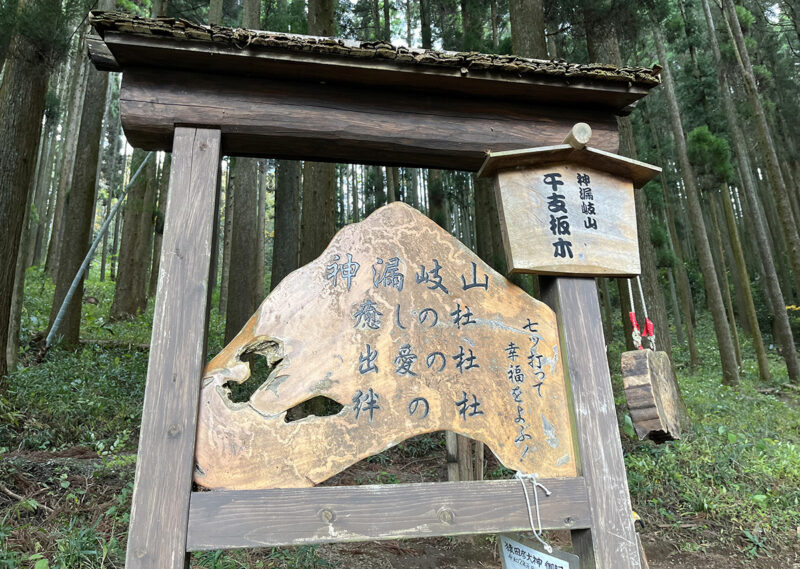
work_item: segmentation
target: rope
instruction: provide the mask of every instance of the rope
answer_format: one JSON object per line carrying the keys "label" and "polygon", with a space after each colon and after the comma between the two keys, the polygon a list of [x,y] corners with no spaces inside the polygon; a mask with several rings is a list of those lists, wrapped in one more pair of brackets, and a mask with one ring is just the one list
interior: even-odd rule
{"label": "rope", "polygon": [[[540,513],[537,487],[541,487],[544,491],[546,496],[550,496],[552,492],[548,490],[545,486],[538,482],[535,474],[524,474],[516,471],[515,478],[520,480],[523,489],[528,512],[529,520],[532,532],[534,536],[542,545],[548,553],[552,553],[553,549],[549,544],[542,539],[542,527]],[[537,531],[533,518],[533,514],[527,489],[525,482],[526,479],[531,480],[533,484],[536,516],[539,529]]]}

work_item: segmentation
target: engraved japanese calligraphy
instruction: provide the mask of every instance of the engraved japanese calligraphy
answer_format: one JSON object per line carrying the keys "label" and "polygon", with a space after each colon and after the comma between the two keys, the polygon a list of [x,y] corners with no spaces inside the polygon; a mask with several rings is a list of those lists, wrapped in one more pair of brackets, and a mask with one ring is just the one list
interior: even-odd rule
{"label": "engraved japanese calligraphy", "polygon": [[[576,476],[576,465],[554,312],[489,268],[477,256],[419,212],[400,202],[379,209],[363,222],[343,228],[319,258],[285,278],[238,335],[206,368],[202,389],[196,450],[196,482],[210,488],[255,488],[308,486],[319,483],[354,463],[417,434],[442,430],[454,431],[486,443],[507,467],[544,476]],[[245,356],[266,358],[275,367],[247,402],[235,403],[230,399],[228,383],[252,380]],[[287,421],[287,410],[318,395],[338,402],[342,409],[335,415]]]}
{"label": "engraved japanese calligraphy", "polygon": [[501,224],[509,265],[512,273],[596,275],[632,275],[640,273],[633,187],[630,180],[586,165],[564,162],[519,169],[495,172],[495,193],[502,220]]}

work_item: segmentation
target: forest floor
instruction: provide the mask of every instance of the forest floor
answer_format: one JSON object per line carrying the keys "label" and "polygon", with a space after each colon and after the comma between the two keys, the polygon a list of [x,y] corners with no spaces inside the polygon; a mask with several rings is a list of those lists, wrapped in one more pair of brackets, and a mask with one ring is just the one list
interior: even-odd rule
{"label": "forest floor", "polygon": [[[152,308],[133,321],[110,324],[103,319],[113,295],[113,284],[89,279],[87,294],[98,299],[98,305],[85,304],[83,333],[86,343],[77,351],[52,350],[42,362],[34,365],[35,347],[22,355],[24,365],[7,378],[7,392],[0,397],[0,568],[32,567],[36,569],[123,567],[147,356]],[[743,345],[742,384],[736,390],[720,385],[718,356],[709,315],[699,313],[697,334],[703,365],[690,372],[685,350],[678,346],[674,355],[676,371],[694,425],[682,440],[661,445],[635,440],[622,396],[616,397],[632,503],[646,524],[641,534],[652,569],[738,567],[800,569],[800,392],[786,385],[786,375],[776,354],[771,354],[772,383],[760,383],[749,345]],[[192,556],[192,567],[205,569],[272,568],[500,568],[495,535],[345,544],[295,548],[202,553]],[[417,437],[350,467],[325,484],[388,484],[446,479],[443,434],[436,433]],[[50,283],[35,271],[28,280],[22,330],[31,338],[40,332],[49,310]],[[616,394],[620,394],[619,353],[623,348],[618,340],[609,349]],[[222,323],[213,310],[209,354],[221,349]],[[507,478],[512,474],[487,453],[486,478]],[[547,537],[556,547],[570,549],[568,532],[550,532]]]}

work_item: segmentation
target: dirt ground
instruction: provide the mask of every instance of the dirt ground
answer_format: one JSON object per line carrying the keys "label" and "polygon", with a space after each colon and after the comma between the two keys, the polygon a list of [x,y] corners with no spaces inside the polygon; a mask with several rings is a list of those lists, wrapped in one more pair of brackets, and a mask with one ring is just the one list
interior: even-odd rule
{"label": "dirt ground", "polygon": [[[353,544],[340,544],[320,546],[318,555],[345,568],[360,569],[502,569],[496,546],[486,536],[474,538],[439,538],[422,540],[377,542]],[[750,559],[738,549],[728,551],[711,549],[704,552],[686,552],[660,538],[657,533],[648,534],[645,530],[643,539],[650,569],[740,569],[744,567],[752,569],[800,569],[800,548]],[[569,537],[559,536],[552,540],[553,545],[568,550]]]}
{"label": "dirt ground", "polygon": [[[48,526],[72,514],[80,514],[101,522],[97,528],[103,531],[105,523],[100,515],[114,503],[126,480],[132,480],[133,464],[126,467],[131,471],[98,477],[99,457],[92,451],[77,447],[57,453],[37,452],[16,452],[0,457],[0,471],[14,463],[14,468],[3,476],[5,488],[21,496],[34,497],[53,510],[39,522],[12,532],[9,542],[24,552],[37,541],[47,547]],[[320,545],[317,550],[318,556],[343,569],[433,569],[501,569],[494,535],[481,536]],[[800,569],[800,540],[788,549],[762,551],[758,557],[747,553],[747,544],[734,539],[722,540],[709,529],[700,530],[690,524],[682,524],[687,527],[646,526],[641,535],[651,569],[729,569],[745,567],[755,569]],[[374,483],[422,482],[441,480],[444,476],[443,459],[436,451],[411,457],[400,448],[387,457],[362,461],[328,481],[325,485],[344,485]],[[84,488],[86,493],[79,504],[63,500],[66,491],[55,491],[57,480],[69,480],[71,488]],[[545,537],[558,549],[570,550],[569,532],[550,532]],[[0,516],[17,501],[5,492],[0,492]],[[264,559],[265,552],[254,552],[251,559]],[[36,530],[30,526],[40,525]]]}

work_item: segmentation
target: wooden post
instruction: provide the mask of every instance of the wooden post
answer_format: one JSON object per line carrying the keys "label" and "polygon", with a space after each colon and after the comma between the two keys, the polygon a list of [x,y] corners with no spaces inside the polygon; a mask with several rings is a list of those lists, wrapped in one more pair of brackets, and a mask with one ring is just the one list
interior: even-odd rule
{"label": "wooden post", "polygon": [[205,358],[205,340],[207,325],[208,286],[213,218],[221,134],[219,130],[177,127],[174,134],[173,156],[152,335],[126,560],[127,569],[149,568],[174,569],[188,567],[186,551],[188,516],[194,458],[195,432],[201,377]]}
{"label": "wooden post", "polygon": [[586,482],[590,503],[591,529],[571,531],[574,551],[581,558],[581,569],[640,569],[641,565],[634,526],[607,359],[595,280],[590,278],[542,278],[543,300],[557,313],[565,368],[571,386],[582,474]]}

